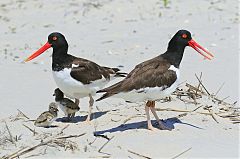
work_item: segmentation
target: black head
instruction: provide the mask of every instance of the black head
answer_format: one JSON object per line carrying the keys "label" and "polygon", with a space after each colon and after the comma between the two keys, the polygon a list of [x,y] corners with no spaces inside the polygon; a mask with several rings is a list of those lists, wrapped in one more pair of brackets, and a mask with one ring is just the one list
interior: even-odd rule
{"label": "black head", "polygon": [[39,49],[31,55],[26,59],[25,58],[25,62],[27,62],[35,58],[40,55],[48,49],[52,47],[53,49],[53,53],[59,54],[62,55],[66,55],[67,53],[68,48],[68,44],[65,38],[62,34],[57,32],[55,32],[51,33],[48,37],[48,41]]}
{"label": "black head", "polygon": [[191,33],[189,31],[185,30],[179,30],[172,38],[169,43],[168,48],[168,50],[176,51],[180,50],[183,51],[185,47],[189,45],[189,41],[193,40],[192,39]]}
{"label": "black head", "polygon": [[56,103],[55,102],[51,102],[49,105],[49,111],[52,112],[58,112],[58,107]]}
{"label": "black head", "polygon": [[51,47],[56,49],[58,48],[67,47],[68,45],[68,44],[64,36],[65,35],[60,34],[62,33],[56,32],[51,33],[48,37],[48,42],[51,46]]}
{"label": "black head", "polygon": [[54,92],[53,96],[55,96],[55,101],[58,101],[64,98],[64,93],[58,88],[54,90]]}
{"label": "black head", "polygon": [[195,41],[193,40],[190,32],[186,30],[179,30],[173,37],[170,41],[169,43],[168,50],[172,50],[179,51],[183,53],[185,47],[188,46],[192,47],[194,49],[203,56],[205,57],[203,58],[210,60],[214,57],[209,51],[205,49]]}
{"label": "black head", "polygon": [[[175,67],[179,67],[180,63],[182,59],[185,47],[188,46],[192,47],[194,49],[203,56],[205,56],[203,57],[210,60],[214,57],[213,56],[210,52],[205,49],[192,39],[191,33],[189,31],[185,30],[179,30],[172,38],[169,42],[167,50],[162,56],[167,59],[168,59],[170,63],[174,65]],[[205,53],[207,54],[204,54]]]}

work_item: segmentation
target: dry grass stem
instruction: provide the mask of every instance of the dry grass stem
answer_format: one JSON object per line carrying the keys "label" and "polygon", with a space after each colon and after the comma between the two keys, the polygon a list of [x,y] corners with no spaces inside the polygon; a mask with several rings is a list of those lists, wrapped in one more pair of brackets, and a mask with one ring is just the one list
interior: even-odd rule
{"label": "dry grass stem", "polygon": [[24,114],[21,110],[17,109],[22,115],[23,116],[27,119],[31,119],[29,117]]}
{"label": "dry grass stem", "polygon": [[173,159],[175,159],[187,152],[193,148],[191,147],[186,150],[177,155],[172,158]]}
{"label": "dry grass stem", "polygon": [[33,137],[34,136],[39,133],[34,130],[36,129],[32,129],[24,124],[21,124],[33,133]]}
{"label": "dry grass stem", "polygon": [[127,151],[129,152],[143,158],[150,159],[152,158],[147,156],[146,156],[133,151],[129,150]]}
{"label": "dry grass stem", "polygon": [[111,155],[111,154],[103,152],[102,150],[114,137],[113,135],[112,137],[108,139],[108,141],[103,144],[99,149],[98,152],[101,153],[109,155]]}

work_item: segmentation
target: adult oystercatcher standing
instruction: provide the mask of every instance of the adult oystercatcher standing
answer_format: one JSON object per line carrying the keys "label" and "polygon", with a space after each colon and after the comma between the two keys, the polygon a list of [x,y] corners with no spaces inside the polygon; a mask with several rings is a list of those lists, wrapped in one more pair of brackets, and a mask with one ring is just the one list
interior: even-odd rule
{"label": "adult oystercatcher standing", "polygon": [[[170,95],[177,88],[179,81],[179,66],[181,62],[183,56],[184,50],[186,46],[190,46],[207,59],[212,59],[213,55],[202,47],[196,42],[192,39],[190,31],[184,30],[179,30],[172,38],[168,44],[168,47],[166,52],[152,59],[146,61],[139,64],[128,74],[126,78],[119,82],[107,88],[97,91],[97,93],[106,92],[102,97],[96,100],[97,101],[110,97],[110,96],[115,97],[122,98],[127,101],[132,102],[141,102],[146,101],[145,110],[147,118],[148,129],[152,130],[156,129],[152,126],[150,118],[149,109],[150,109],[159,124],[160,129],[169,129],[159,118],[156,112],[155,107],[155,101],[163,98]],[[205,56],[204,51],[206,54]]]}
{"label": "adult oystercatcher standing", "polygon": [[89,60],[73,56],[67,53],[68,51],[68,44],[63,34],[57,32],[53,32],[48,36],[48,40],[45,45],[38,50],[26,59],[25,62],[29,61],[35,58],[51,47],[53,48],[52,61],[52,71],[54,79],[57,85],[64,94],[69,97],[75,99],[75,103],[79,106],[79,99],[85,97],[89,96],[90,100],[89,101],[89,109],[88,116],[86,121],[90,121],[92,107],[94,102],[93,96],[96,94],[96,91],[102,88],[114,77],[125,77],[126,73],[121,73],[118,68],[112,68],[101,66]]}

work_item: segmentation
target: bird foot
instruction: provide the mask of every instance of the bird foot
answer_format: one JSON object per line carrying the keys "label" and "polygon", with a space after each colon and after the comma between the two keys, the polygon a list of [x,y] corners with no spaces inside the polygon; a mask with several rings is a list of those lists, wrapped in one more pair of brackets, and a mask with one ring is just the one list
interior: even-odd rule
{"label": "bird foot", "polygon": [[85,121],[85,123],[89,123],[87,124],[91,125],[91,121],[89,115]]}
{"label": "bird foot", "polygon": [[160,130],[156,128],[151,125],[148,125],[148,130],[155,131]]}

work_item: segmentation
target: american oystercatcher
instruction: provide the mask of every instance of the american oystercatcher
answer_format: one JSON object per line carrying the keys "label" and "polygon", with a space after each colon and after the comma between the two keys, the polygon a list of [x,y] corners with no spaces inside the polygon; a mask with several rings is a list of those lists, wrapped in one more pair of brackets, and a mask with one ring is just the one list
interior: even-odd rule
{"label": "american oystercatcher", "polygon": [[64,93],[58,88],[54,90],[55,101],[60,108],[64,113],[67,118],[67,121],[69,121],[74,117],[76,112],[80,110],[79,106],[71,100],[67,98],[64,98]]}
{"label": "american oystercatcher", "polygon": [[43,112],[36,120],[34,124],[35,126],[42,127],[50,127],[53,121],[55,121],[57,117],[58,107],[57,109],[57,104],[53,102],[49,104],[49,111]]}
{"label": "american oystercatcher", "polygon": [[79,106],[79,99],[87,96],[90,98],[89,103],[89,109],[88,116],[86,121],[90,121],[91,112],[94,101],[93,97],[96,93],[96,91],[104,87],[109,81],[115,77],[125,77],[126,73],[121,73],[118,68],[112,68],[101,66],[89,60],[73,56],[67,53],[68,51],[68,44],[64,36],[61,33],[55,32],[49,35],[47,43],[34,53],[25,60],[25,62],[29,61],[35,58],[51,47],[53,48],[52,61],[52,71],[54,79],[57,85],[64,94],[69,97],[75,99],[75,103]]}
{"label": "american oystercatcher", "polygon": [[[160,129],[170,129],[166,126],[165,126],[158,116],[155,109],[155,101],[156,101],[170,95],[178,86],[180,73],[179,72],[179,66],[181,62],[183,56],[184,50],[186,46],[190,46],[207,59],[212,59],[213,55],[202,47],[196,42],[192,39],[190,31],[184,30],[179,30],[172,38],[168,44],[168,47],[166,52],[152,59],[146,61],[139,64],[128,74],[126,78],[119,82],[107,88],[97,91],[97,93],[105,92],[105,94],[100,98],[95,101],[99,101],[106,98],[111,96],[113,97],[122,98],[126,101],[133,102],[141,102],[146,101],[145,110],[147,118],[148,129],[152,130],[156,129],[152,126],[150,118],[149,109],[150,109],[159,124]],[[206,54],[205,56],[204,51]]]}

